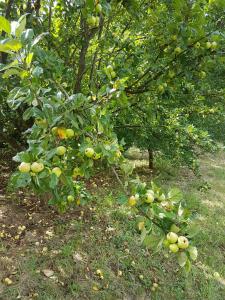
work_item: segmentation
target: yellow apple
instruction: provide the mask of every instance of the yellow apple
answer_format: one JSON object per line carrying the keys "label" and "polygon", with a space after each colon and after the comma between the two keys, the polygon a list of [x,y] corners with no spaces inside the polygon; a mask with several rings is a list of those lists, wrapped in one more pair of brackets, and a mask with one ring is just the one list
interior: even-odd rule
{"label": "yellow apple", "polygon": [[128,205],[131,206],[131,207],[136,205],[137,201],[135,197],[136,196],[131,196],[128,201]]}
{"label": "yellow apple", "polygon": [[183,236],[179,236],[178,239],[178,247],[182,249],[186,249],[189,245],[189,242],[187,238]]}
{"label": "yellow apple", "polygon": [[174,253],[177,253],[179,250],[179,246],[178,248],[177,244],[170,244],[169,247],[170,251]]}
{"label": "yellow apple", "polygon": [[66,134],[68,138],[70,138],[74,137],[75,134],[73,129],[66,129]]}
{"label": "yellow apple", "polygon": [[31,171],[34,173],[41,173],[39,172],[43,171],[44,167],[43,163],[42,163],[35,162],[31,164]]}
{"label": "yellow apple", "polygon": [[74,196],[70,195],[68,195],[67,199],[69,203],[73,202],[74,200]]}
{"label": "yellow apple", "polygon": [[90,147],[85,149],[85,154],[88,158],[92,158],[94,156],[95,152],[93,148]]}
{"label": "yellow apple", "polygon": [[95,9],[97,13],[101,13],[102,12],[102,8],[101,4],[97,4],[95,8]]}
{"label": "yellow apple", "polygon": [[57,155],[61,156],[65,154],[67,150],[66,147],[62,146],[58,146],[60,147],[57,147],[56,152]]}
{"label": "yellow apple", "polygon": [[55,174],[58,178],[62,173],[62,172],[60,168],[59,167],[55,167],[52,169],[52,173]]}
{"label": "yellow apple", "polygon": [[206,49],[210,49],[212,45],[211,44],[209,41],[207,42],[206,43]]}
{"label": "yellow apple", "polygon": [[28,173],[30,171],[31,167],[30,163],[28,163],[22,162],[19,166],[18,168],[21,173]]}
{"label": "yellow apple", "polygon": [[167,235],[167,240],[170,241],[168,242],[172,244],[177,242],[178,238],[178,235],[177,234],[173,232],[169,232]]}

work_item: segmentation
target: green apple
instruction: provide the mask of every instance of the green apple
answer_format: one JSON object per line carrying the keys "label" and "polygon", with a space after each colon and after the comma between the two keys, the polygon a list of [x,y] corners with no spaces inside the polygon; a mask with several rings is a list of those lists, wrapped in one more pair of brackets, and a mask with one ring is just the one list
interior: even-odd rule
{"label": "green apple", "polygon": [[200,48],[201,44],[198,42],[196,42],[194,46],[196,47],[194,48],[198,48],[196,49]]}
{"label": "green apple", "polygon": [[67,150],[66,147],[62,146],[58,146],[60,147],[57,147],[56,152],[57,155],[61,156],[65,154]]}
{"label": "green apple", "polygon": [[96,17],[92,16],[90,16],[87,18],[87,22],[89,26],[94,27],[96,23]]}
{"label": "green apple", "polygon": [[79,176],[83,176],[83,173],[80,168],[77,167],[73,169],[73,176],[75,177]]}
{"label": "green apple", "polygon": [[110,64],[109,66],[108,64],[107,69],[110,73],[114,71],[112,66]]}
{"label": "green apple", "polygon": [[41,173],[39,172],[43,171],[44,167],[43,163],[33,162],[35,163],[32,163],[31,167],[31,171],[35,173]]}
{"label": "green apple", "polygon": [[116,157],[118,158],[122,157],[120,156],[122,155],[120,150],[117,150],[116,153]]}
{"label": "green apple", "polygon": [[95,17],[95,27],[98,27],[100,22],[100,18],[99,17]]}
{"label": "green apple", "polygon": [[199,73],[200,78],[202,78],[202,79],[206,77],[206,72],[202,71]]}
{"label": "green apple", "polygon": [[75,134],[73,129],[66,129],[66,134],[68,138],[70,138],[74,137]]}
{"label": "green apple", "polygon": [[102,12],[102,8],[101,4],[97,4],[95,8],[95,9],[97,13],[101,13]]}
{"label": "green apple", "polygon": [[28,163],[22,162],[19,166],[18,168],[21,173],[28,173],[30,171],[31,167],[30,163]]}
{"label": "green apple", "polygon": [[98,153],[95,152],[93,156],[93,159],[96,160],[100,159],[101,155],[102,154]]}
{"label": "green apple", "polygon": [[60,168],[59,167],[55,167],[52,169],[52,173],[55,174],[58,178],[62,173],[62,172]]}
{"label": "green apple", "polygon": [[174,52],[177,54],[179,54],[183,51],[182,50],[180,47],[176,47],[174,50]]}
{"label": "green apple", "polygon": [[145,202],[148,203],[152,203],[154,200],[154,194],[149,192],[147,194],[146,192],[145,198]]}
{"label": "green apple", "polygon": [[116,72],[114,71],[111,72],[111,77],[114,78],[116,77]]}
{"label": "green apple", "polygon": [[166,238],[163,242],[163,243],[165,247],[169,247],[170,244],[168,240]]}
{"label": "green apple", "polygon": [[52,134],[57,135],[58,131],[58,128],[57,127],[53,127],[51,130]]}
{"label": "green apple", "polygon": [[211,47],[212,49],[216,49],[217,47],[217,42],[213,41],[211,45]]}
{"label": "green apple", "polygon": [[210,49],[212,45],[211,44],[209,41],[207,42],[206,43],[206,49]]}
{"label": "green apple", "polygon": [[177,253],[179,250],[179,248],[177,244],[170,244],[169,247],[170,251],[174,253]]}
{"label": "green apple", "polygon": [[172,244],[177,242],[178,238],[178,235],[177,234],[173,232],[169,232],[167,235],[167,240],[170,241],[168,242]]}
{"label": "green apple", "polygon": [[93,148],[90,147],[85,149],[85,154],[88,158],[92,158],[94,156],[95,152]]}
{"label": "green apple", "polygon": [[170,70],[168,74],[168,77],[172,79],[175,75],[175,72]]}
{"label": "green apple", "polygon": [[171,228],[170,226],[170,231],[176,233],[178,233],[180,230],[180,228],[174,224],[172,224]]}
{"label": "green apple", "polygon": [[158,198],[159,201],[165,201],[166,199],[166,198],[165,194],[161,194]]}
{"label": "green apple", "polygon": [[36,119],[35,121],[36,125],[41,126],[46,126],[47,124],[47,120],[45,119]]}
{"label": "green apple", "polygon": [[189,245],[189,242],[187,238],[183,236],[179,236],[178,239],[178,247],[182,249],[186,249]]}
{"label": "green apple", "polygon": [[74,196],[72,195],[68,195],[67,199],[69,203],[73,202],[74,200]]}
{"label": "green apple", "polygon": [[164,86],[163,85],[159,85],[158,87],[158,91],[162,93],[163,91],[164,93]]}
{"label": "green apple", "polygon": [[177,40],[177,35],[172,35],[172,40],[175,41]]}

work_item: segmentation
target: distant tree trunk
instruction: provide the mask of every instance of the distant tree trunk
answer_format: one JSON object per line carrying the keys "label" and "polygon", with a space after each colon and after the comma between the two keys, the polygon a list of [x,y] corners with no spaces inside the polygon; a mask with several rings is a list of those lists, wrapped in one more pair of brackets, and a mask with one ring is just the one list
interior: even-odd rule
{"label": "distant tree trunk", "polygon": [[154,157],[152,149],[148,149],[149,161],[149,169],[153,169],[154,167],[154,162],[153,161]]}

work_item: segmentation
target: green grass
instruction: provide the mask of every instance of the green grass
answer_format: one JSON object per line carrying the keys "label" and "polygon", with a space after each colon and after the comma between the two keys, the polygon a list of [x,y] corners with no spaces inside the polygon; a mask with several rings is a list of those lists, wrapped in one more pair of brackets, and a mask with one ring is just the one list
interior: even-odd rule
{"label": "green grass", "polygon": [[[55,234],[53,238],[47,241],[41,246],[30,246],[24,257],[17,256],[17,273],[13,276],[14,285],[9,287],[0,286],[0,299],[13,300],[20,294],[23,299],[30,299],[31,295],[37,293],[36,299],[46,300],[55,299],[94,299],[99,300],[140,299],[201,300],[217,300],[225,298],[225,263],[224,258],[225,242],[224,238],[225,212],[224,196],[225,192],[225,164],[223,153],[213,157],[209,155],[202,159],[201,170],[204,178],[198,179],[189,172],[183,170],[177,171],[169,167],[169,172],[162,172],[156,176],[156,180],[167,186],[177,185],[183,189],[189,206],[197,215],[197,222],[202,230],[195,238],[195,242],[199,250],[199,259],[188,276],[181,270],[171,256],[161,253],[155,254],[141,247],[139,241],[139,236],[135,228],[135,218],[128,210],[113,203],[112,198],[109,194],[110,189],[97,188],[96,199],[92,206],[84,209],[84,217],[71,220],[66,223],[55,224],[54,230]],[[212,188],[206,192],[201,192],[196,189],[206,180]],[[50,269],[54,271],[55,279],[47,278],[41,272],[45,269]],[[158,282],[159,288],[154,292],[150,291],[154,282]],[[96,272],[97,268],[102,271],[104,278],[100,279]],[[47,246],[49,250],[45,253],[41,252],[43,246]],[[144,178],[149,181],[149,176],[145,173]],[[219,277],[214,275],[215,271],[219,273]],[[139,277],[143,274],[143,279]]]}

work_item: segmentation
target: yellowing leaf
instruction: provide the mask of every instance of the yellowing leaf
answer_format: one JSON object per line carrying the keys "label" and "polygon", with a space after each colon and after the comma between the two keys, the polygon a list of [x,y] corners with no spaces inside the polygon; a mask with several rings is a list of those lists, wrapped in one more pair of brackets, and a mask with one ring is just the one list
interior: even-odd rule
{"label": "yellowing leaf", "polygon": [[11,26],[9,21],[2,16],[0,16],[0,33],[2,30],[6,32],[6,33],[10,33],[11,31]]}

